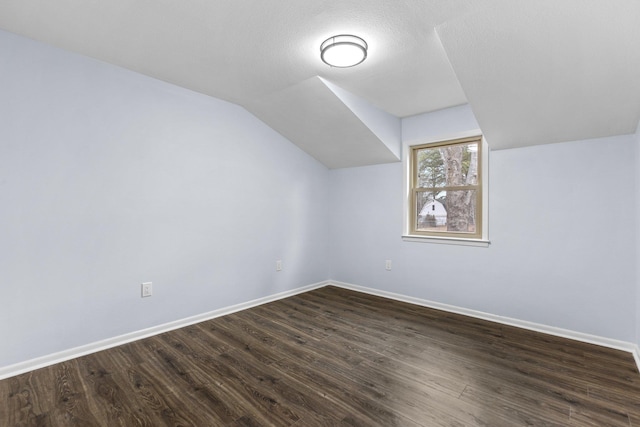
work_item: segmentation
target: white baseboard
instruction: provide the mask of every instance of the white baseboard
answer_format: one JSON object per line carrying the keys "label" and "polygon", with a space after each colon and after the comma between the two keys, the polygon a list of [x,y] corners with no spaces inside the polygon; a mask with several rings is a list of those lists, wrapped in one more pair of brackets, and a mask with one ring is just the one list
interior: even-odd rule
{"label": "white baseboard", "polygon": [[639,373],[640,371],[640,346],[636,345],[635,345],[632,353],[634,357]]}
{"label": "white baseboard", "polygon": [[100,351],[159,334],[243,310],[326,286],[329,282],[325,281],[279,293],[231,306],[167,323],[81,346],[0,368],[0,380],[82,356]]}
{"label": "white baseboard", "polygon": [[337,281],[325,281],[287,291],[205,313],[107,339],[7,366],[0,368],[0,380],[79,357],[180,328],[292,296],[330,285],[404,302],[513,326],[548,334],[602,346],[632,353],[637,366],[640,372],[640,347],[633,343],[606,338],[516,319],[500,316],[478,311],[380,290]]}
{"label": "white baseboard", "polygon": [[347,283],[335,281],[331,281],[327,284],[334,286],[413,304],[490,321],[534,331],[556,336],[566,338],[628,352],[632,353],[640,373],[640,347],[634,343],[607,338],[536,323],[492,314],[436,302],[375,289]]}

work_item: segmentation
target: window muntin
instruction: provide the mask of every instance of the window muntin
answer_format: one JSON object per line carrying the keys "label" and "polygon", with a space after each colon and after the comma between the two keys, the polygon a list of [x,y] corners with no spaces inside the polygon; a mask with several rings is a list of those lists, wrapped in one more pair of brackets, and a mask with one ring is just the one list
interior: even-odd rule
{"label": "window muntin", "polygon": [[410,147],[410,205],[409,209],[410,221],[410,234],[428,236],[478,239],[482,238],[482,136],[473,137]]}

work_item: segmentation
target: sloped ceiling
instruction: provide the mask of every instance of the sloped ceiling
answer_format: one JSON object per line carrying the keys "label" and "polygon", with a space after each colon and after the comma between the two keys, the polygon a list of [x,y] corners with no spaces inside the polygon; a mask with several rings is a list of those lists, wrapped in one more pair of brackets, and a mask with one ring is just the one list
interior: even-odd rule
{"label": "sloped ceiling", "polygon": [[264,98],[250,102],[247,107],[261,119],[290,140],[296,142],[298,146],[330,168],[340,168],[393,162],[400,160],[401,128],[399,119],[370,105],[351,94],[340,92],[338,88],[318,77],[313,77],[281,91],[276,92]]}
{"label": "sloped ceiling", "polygon": [[[330,168],[395,161],[399,160],[399,118],[469,103],[492,149],[506,148],[629,133],[633,133],[640,120],[640,2],[633,0],[482,0],[321,0],[149,1],[113,0],[3,0],[0,4],[0,28],[154,77],[183,87],[242,105]],[[319,46],[327,37],[349,32],[365,38],[370,46],[368,60],[353,69],[330,68],[319,59]]]}
{"label": "sloped ceiling", "polygon": [[528,1],[494,0],[465,15],[441,24],[437,30],[476,117],[493,149],[505,148],[634,133],[640,117],[640,1],[567,1],[545,0]]}

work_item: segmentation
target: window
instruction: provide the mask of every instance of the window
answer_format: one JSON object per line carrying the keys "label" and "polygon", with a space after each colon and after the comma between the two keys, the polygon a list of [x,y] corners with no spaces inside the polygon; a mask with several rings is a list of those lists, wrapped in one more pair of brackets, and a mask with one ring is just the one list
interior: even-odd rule
{"label": "window", "polygon": [[484,236],[483,211],[483,162],[484,146],[482,135],[408,147],[409,177],[409,188],[408,231],[411,236],[430,237],[438,237],[481,240]]}

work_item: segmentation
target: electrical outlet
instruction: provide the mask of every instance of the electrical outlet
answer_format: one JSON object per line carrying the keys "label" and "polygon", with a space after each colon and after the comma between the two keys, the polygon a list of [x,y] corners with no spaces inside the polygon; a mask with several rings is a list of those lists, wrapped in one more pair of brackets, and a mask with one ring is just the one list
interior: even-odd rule
{"label": "electrical outlet", "polygon": [[390,260],[386,260],[385,263],[385,269],[389,271],[392,269],[392,261]]}
{"label": "electrical outlet", "polygon": [[153,291],[152,288],[152,282],[146,282],[141,284],[141,297],[148,297],[152,296]]}
{"label": "electrical outlet", "polygon": [[276,271],[281,271],[282,269],[282,260],[277,260],[276,263]]}

